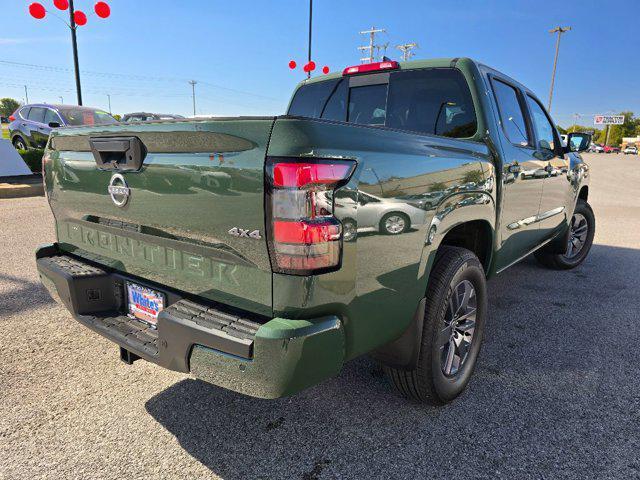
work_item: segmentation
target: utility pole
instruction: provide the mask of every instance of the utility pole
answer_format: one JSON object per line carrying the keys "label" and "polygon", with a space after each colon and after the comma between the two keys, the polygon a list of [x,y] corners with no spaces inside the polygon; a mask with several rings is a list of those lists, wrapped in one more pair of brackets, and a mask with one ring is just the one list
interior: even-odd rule
{"label": "utility pole", "polygon": [[74,12],[74,5],[73,0],[69,0],[70,29],[71,29],[72,44],[74,61],[75,77],[77,93],[77,99],[78,105],[83,106],[82,98],[80,77],[78,55],[76,32],[77,28],[75,21]]}
{"label": "utility pole", "polygon": [[[383,59],[386,55],[387,50],[389,45],[389,41],[384,44],[380,45],[375,45],[376,51],[376,57],[379,61],[383,61]],[[381,55],[381,51],[382,49],[382,53]]]}
{"label": "utility pole", "polygon": [[24,85],[25,95],[26,102],[27,104],[29,103],[28,94],[28,89],[26,85]]}
{"label": "utility pole", "polygon": [[62,104],[64,104],[63,97],[61,96],[59,96],[60,102]]}
{"label": "utility pole", "polygon": [[377,47],[374,42],[376,33],[386,33],[386,29],[377,29],[374,27],[370,28],[372,29],[359,32],[360,34],[365,35],[369,35],[369,46],[362,46],[358,47],[358,50],[363,51],[368,51],[369,55],[360,59],[364,63],[373,63],[375,58],[374,57],[374,49]]}
{"label": "utility pole", "polygon": [[112,112],[111,109],[111,103],[110,94],[107,94],[108,100],[109,114],[113,113]]}
{"label": "utility pole", "polygon": [[573,132],[576,132],[577,128],[578,119],[580,115],[578,113],[574,113],[574,123]]}
{"label": "utility pole", "polygon": [[193,108],[193,112],[194,118],[196,115],[196,103],[195,90],[195,86],[198,82],[194,80],[190,80],[189,83],[192,87],[192,94]]}
{"label": "utility pole", "polygon": [[410,51],[414,48],[419,48],[418,44],[414,42],[410,42],[412,43],[407,43],[396,46],[396,48],[402,51],[402,60],[404,61],[408,61],[414,54],[414,53]]}
{"label": "utility pole", "polygon": [[[309,5],[309,17],[308,40],[308,65],[311,61],[312,49],[312,24],[313,4],[313,0],[310,0]],[[310,78],[311,74],[311,70],[307,72],[307,77]]]}
{"label": "utility pole", "polygon": [[571,30],[571,27],[564,27],[558,26],[548,32],[553,34],[557,33],[557,36],[555,54],[551,83],[549,98],[548,108],[548,112],[551,113],[551,108],[555,78],[557,63],[558,58],[561,35]]}

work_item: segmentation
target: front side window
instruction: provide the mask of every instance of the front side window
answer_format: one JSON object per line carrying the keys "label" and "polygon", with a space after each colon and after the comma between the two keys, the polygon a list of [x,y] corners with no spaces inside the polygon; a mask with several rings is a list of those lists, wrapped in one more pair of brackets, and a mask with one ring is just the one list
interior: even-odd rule
{"label": "front side window", "polygon": [[19,114],[23,119],[27,120],[31,107],[25,107],[20,110]]}
{"label": "front side window", "polygon": [[45,114],[44,123],[48,125],[50,123],[54,122],[60,124],[61,122],[56,112],[50,109],[47,109]]}
{"label": "front side window", "polygon": [[518,94],[515,88],[501,81],[494,79],[493,84],[501,122],[507,137],[512,143],[523,146],[530,145],[530,140],[528,136],[524,113],[523,112],[518,98]]}
{"label": "front side window", "polygon": [[98,110],[93,110],[85,108],[74,109],[70,108],[68,109],[61,110],[61,113],[64,118],[66,124],[71,126],[90,125],[105,125],[118,123],[111,115],[106,112]]}
{"label": "front side window", "polygon": [[537,137],[537,148],[541,150],[550,151],[555,151],[555,140],[554,129],[543,109],[537,101],[527,94],[527,101],[531,114],[533,126]]}

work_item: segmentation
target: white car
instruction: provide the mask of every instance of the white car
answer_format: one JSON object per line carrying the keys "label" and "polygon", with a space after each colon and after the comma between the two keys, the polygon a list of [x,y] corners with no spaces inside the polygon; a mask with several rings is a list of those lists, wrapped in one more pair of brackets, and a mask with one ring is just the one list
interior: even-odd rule
{"label": "white car", "polygon": [[604,153],[604,147],[600,145],[596,144],[592,144],[589,149],[590,152],[597,153]]}
{"label": "white car", "polygon": [[627,154],[638,155],[638,149],[636,146],[632,145],[627,145],[622,152],[626,155]]}

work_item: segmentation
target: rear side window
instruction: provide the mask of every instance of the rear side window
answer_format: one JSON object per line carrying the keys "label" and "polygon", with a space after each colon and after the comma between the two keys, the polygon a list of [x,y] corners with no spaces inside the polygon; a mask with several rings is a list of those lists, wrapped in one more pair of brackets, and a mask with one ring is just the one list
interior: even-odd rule
{"label": "rear side window", "polygon": [[458,138],[472,137],[477,129],[476,116],[470,92],[466,81],[461,73],[454,69],[441,69],[419,70],[393,73],[390,78],[387,123],[389,127],[444,136]]}
{"label": "rear side window", "polygon": [[298,89],[292,100],[288,113],[289,115],[302,116],[314,118],[320,118],[324,107],[338,83],[342,79],[334,79],[336,80],[323,81],[306,85]]}
{"label": "rear side window", "polygon": [[30,110],[31,107],[25,107],[20,110],[19,114],[23,119],[27,120]]}
{"label": "rear side window", "polygon": [[346,121],[359,124],[383,126],[415,132],[459,138],[473,137],[477,130],[477,121],[472,99],[468,85],[461,72],[450,68],[436,68],[432,69],[414,70],[392,72],[385,82],[361,86],[349,86],[349,78],[322,82],[301,87],[296,93],[289,110],[289,115],[295,115]]}
{"label": "rear side window", "polygon": [[28,115],[28,119],[31,121],[40,123],[44,123],[44,121],[45,113],[46,109],[41,107],[32,107]]}
{"label": "rear side window", "polygon": [[501,122],[505,133],[507,137],[512,143],[523,146],[527,146],[531,143],[528,134],[524,114],[515,88],[499,80],[493,79],[492,81],[498,107]]}

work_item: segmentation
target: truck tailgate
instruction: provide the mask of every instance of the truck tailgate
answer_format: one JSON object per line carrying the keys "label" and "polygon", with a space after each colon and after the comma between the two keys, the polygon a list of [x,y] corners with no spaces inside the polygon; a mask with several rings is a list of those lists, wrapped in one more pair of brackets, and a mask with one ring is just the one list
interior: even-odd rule
{"label": "truck tailgate", "polygon": [[[201,120],[62,129],[53,133],[45,158],[47,193],[56,221],[58,240],[62,249],[119,271],[196,295],[257,313],[270,315],[272,307],[272,279],[264,223],[264,160],[274,117]],[[99,168],[91,148],[97,140],[110,137],[138,138],[147,151],[140,171],[106,170]],[[128,189],[128,196],[121,190],[109,189],[110,184]],[[119,144],[115,139],[106,143]]]}

